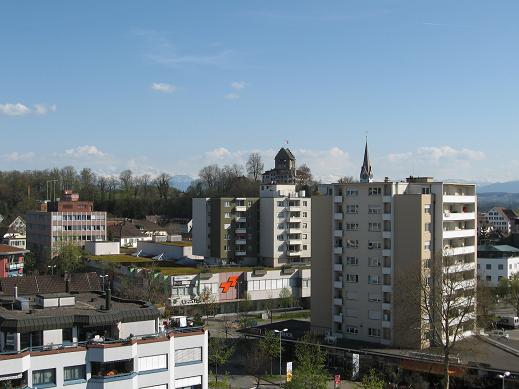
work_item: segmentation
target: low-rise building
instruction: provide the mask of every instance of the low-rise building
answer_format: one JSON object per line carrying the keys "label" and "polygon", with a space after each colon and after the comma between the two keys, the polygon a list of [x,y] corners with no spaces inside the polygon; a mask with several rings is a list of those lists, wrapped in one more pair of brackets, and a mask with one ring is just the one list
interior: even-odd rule
{"label": "low-rise building", "polygon": [[23,275],[24,264],[24,260],[25,254],[29,252],[28,250],[22,249],[12,246],[0,244],[0,278],[5,277],[14,277]]}
{"label": "low-rise building", "polygon": [[[193,255],[193,249],[191,241],[172,240],[176,237],[171,235],[170,241],[139,241],[137,244],[137,248],[136,252],[139,256],[150,257],[159,260],[176,260],[184,258],[193,259],[203,259],[203,256]],[[179,235],[177,239],[180,239]]]}
{"label": "low-rise building", "polygon": [[486,213],[486,220],[495,230],[500,231],[506,234],[510,234],[516,221],[518,218],[518,216],[513,210],[501,207],[495,207]]}
{"label": "low-rise building", "polygon": [[24,220],[19,216],[10,222],[5,221],[7,220],[0,221],[0,243],[24,249],[26,248],[26,225]]}
{"label": "low-rise building", "polygon": [[500,279],[509,279],[513,277],[513,275],[519,273],[519,249],[506,245],[478,245],[477,268],[477,274],[478,280],[484,281],[490,286],[498,286]]}
{"label": "low-rise building", "polygon": [[17,283],[0,280],[0,383],[12,388],[95,388],[204,389],[208,388],[208,344],[207,332],[202,328],[169,328],[162,325],[159,312],[153,305],[140,301],[126,300],[112,296],[109,289],[103,294],[100,290],[99,277],[87,273],[73,275],[66,280],[51,276],[25,277],[19,279]]}

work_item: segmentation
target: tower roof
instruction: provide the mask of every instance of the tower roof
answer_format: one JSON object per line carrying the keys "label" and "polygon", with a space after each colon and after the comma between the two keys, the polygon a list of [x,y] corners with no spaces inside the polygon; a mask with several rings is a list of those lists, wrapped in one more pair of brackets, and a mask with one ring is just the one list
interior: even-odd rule
{"label": "tower roof", "polygon": [[367,140],[366,140],[364,156],[363,164],[361,168],[360,177],[360,182],[369,182],[373,179],[373,175],[371,163],[369,157]]}

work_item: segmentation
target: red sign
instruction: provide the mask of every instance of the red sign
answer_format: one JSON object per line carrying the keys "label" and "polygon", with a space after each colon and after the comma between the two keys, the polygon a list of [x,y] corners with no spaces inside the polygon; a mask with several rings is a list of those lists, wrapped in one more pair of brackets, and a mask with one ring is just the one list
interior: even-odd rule
{"label": "red sign", "polygon": [[340,385],[341,383],[341,381],[340,374],[336,374],[338,375],[335,375],[335,385]]}
{"label": "red sign", "polygon": [[239,276],[230,276],[226,282],[222,282],[220,285],[220,288],[222,288],[222,293],[227,293],[230,288],[236,286]]}

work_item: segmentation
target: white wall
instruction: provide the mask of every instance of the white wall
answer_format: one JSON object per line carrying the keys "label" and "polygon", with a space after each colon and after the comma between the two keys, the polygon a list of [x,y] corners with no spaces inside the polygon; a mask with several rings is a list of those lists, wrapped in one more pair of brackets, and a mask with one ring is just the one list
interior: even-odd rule
{"label": "white wall", "polygon": [[62,329],[56,329],[54,330],[49,330],[43,331],[43,344],[46,345],[55,344],[53,345],[58,345],[63,343],[62,333]]}
{"label": "white wall", "polygon": [[[519,273],[519,257],[501,258],[486,258],[478,257],[477,259],[478,267],[477,271],[478,277],[482,280],[489,282],[490,286],[498,286],[499,280],[500,277],[505,278],[511,278],[514,274]],[[489,264],[491,269],[486,269]],[[499,269],[500,265],[502,266],[502,269]],[[486,279],[490,276],[490,280]]]}
{"label": "white wall", "polygon": [[128,337],[131,334],[136,335],[134,336],[152,334],[156,332],[155,326],[156,324],[156,320],[150,320],[146,321],[120,323],[119,338],[124,339]]}
{"label": "white wall", "polygon": [[119,242],[107,242],[87,241],[85,244],[85,250],[88,254],[95,255],[105,255],[120,254]]}

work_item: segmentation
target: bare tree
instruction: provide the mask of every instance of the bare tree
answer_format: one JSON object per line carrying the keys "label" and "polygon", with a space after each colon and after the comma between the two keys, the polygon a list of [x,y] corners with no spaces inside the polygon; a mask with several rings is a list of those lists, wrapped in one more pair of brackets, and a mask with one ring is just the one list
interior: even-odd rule
{"label": "bare tree", "polygon": [[312,184],[313,177],[311,171],[311,170],[306,164],[302,164],[296,171],[296,178],[298,185],[303,186]]}
{"label": "bare tree", "polygon": [[338,183],[340,184],[353,183],[355,181],[353,177],[354,176],[346,176],[339,178]]}
{"label": "bare tree", "polygon": [[218,181],[221,175],[220,169],[217,164],[213,164],[202,168],[199,172],[199,177],[203,185],[207,190],[211,191],[215,189]]}
{"label": "bare tree", "polygon": [[168,200],[168,195],[169,193],[171,176],[165,173],[161,173],[157,178],[156,177],[155,184],[159,193],[159,197],[164,200]]}
{"label": "bare tree", "polygon": [[119,178],[121,185],[121,189],[125,192],[127,196],[129,196],[131,192],[133,184],[133,178],[132,171],[128,169],[123,171],[119,174]]}
{"label": "bare tree", "polygon": [[262,173],[264,169],[264,164],[262,160],[262,158],[260,154],[256,152],[252,153],[251,153],[246,163],[246,168],[248,176],[255,181],[258,181],[260,176]]}
{"label": "bare tree", "polygon": [[429,260],[422,266],[418,266],[420,270],[413,272],[406,271],[397,283],[402,290],[401,294],[405,298],[399,303],[406,305],[405,310],[408,314],[407,323],[408,329],[419,331],[422,345],[428,345],[439,347],[442,353],[443,361],[444,388],[449,389],[449,368],[453,351],[459,340],[463,338],[464,333],[475,329],[475,320],[476,282],[474,269],[470,263],[465,263],[448,251]]}

